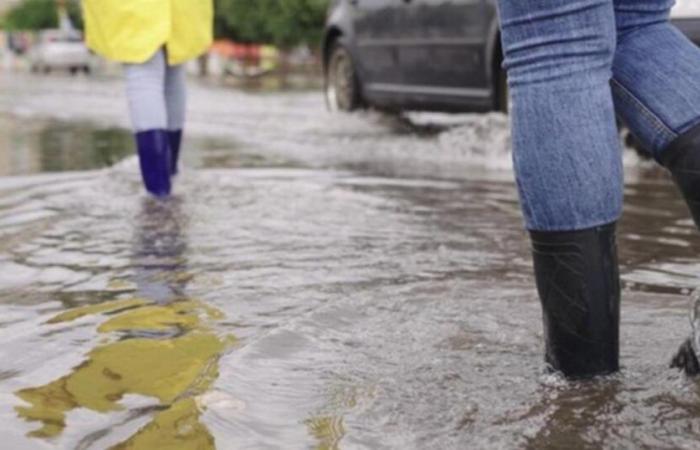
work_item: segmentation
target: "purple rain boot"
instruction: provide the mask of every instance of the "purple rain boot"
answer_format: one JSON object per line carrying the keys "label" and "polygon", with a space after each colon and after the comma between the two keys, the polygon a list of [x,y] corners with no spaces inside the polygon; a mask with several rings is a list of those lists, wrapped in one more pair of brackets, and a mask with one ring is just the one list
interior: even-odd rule
{"label": "purple rain boot", "polygon": [[169,141],[171,156],[171,166],[170,173],[172,176],[177,175],[178,171],[178,164],[183,132],[182,130],[168,130],[168,137]]}
{"label": "purple rain boot", "polygon": [[149,130],[136,133],[135,137],[137,145],[142,177],[146,190],[156,197],[162,198],[170,195],[171,189],[171,158],[169,140],[166,130]]}

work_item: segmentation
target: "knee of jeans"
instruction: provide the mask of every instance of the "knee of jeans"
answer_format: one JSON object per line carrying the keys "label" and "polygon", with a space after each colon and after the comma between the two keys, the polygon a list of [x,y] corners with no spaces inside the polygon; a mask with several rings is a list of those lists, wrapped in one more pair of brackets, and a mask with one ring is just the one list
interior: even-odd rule
{"label": "knee of jeans", "polygon": [[571,82],[580,83],[582,79],[608,80],[610,77],[616,44],[615,36],[593,29],[564,30],[556,34],[535,37],[519,40],[505,47],[504,67],[508,70],[510,86],[536,84],[545,82],[554,83],[564,83]]}
{"label": "knee of jeans", "polygon": [[501,18],[503,47],[505,56],[504,65],[508,71],[511,85],[528,84],[540,82],[573,79],[599,74],[609,77],[616,46],[616,28],[613,5],[610,0],[549,0],[545,2],[524,2],[520,0],[502,0],[502,14]]}
{"label": "knee of jeans", "polygon": [[670,14],[676,0],[656,0],[654,1],[622,2],[615,5],[615,10],[616,24],[618,35],[618,39],[621,39],[630,32],[644,28],[653,25],[669,23]]}
{"label": "knee of jeans", "polygon": [[166,71],[165,82],[165,89],[167,93],[172,94],[176,94],[184,91],[186,79],[185,78],[185,73],[179,65],[177,68],[170,68]]}

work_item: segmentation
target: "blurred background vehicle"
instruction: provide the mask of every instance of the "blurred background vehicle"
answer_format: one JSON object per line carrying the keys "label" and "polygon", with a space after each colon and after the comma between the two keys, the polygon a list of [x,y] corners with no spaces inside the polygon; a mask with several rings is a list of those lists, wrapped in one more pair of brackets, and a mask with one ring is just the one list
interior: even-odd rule
{"label": "blurred background vehicle", "polygon": [[76,31],[68,31],[56,29],[40,31],[37,43],[31,49],[29,55],[30,65],[32,72],[50,73],[53,70],[67,70],[74,74],[79,72],[90,73],[91,69],[91,54],[85,45],[81,33]]}
{"label": "blurred background vehicle", "polygon": [[[230,86],[248,89],[319,89],[323,81],[320,51],[326,13],[330,0],[216,0],[214,30],[216,41],[208,53],[187,65],[188,73],[211,78]],[[80,0],[0,0],[0,32],[6,39],[0,38],[0,70],[23,71],[32,68],[36,71],[46,71],[65,68],[77,71],[89,69],[93,73],[102,76],[115,76],[121,73],[121,66],[105,60],[93,54],[88,65],[70,58],[84,52],[73,35],[67,39],[53,33],[59,29],[65,31],[82,31],[84,27]],[[32,52],[34,45],[40,47]],[[67,41],[72,45],[63,45]]]}
{"label": "blurred background vehicle", "polygon": [[431,110],[452,112],[506,110],[508,104],[505,85],[505,75],[501,69],[501,55],[496,6],[496,2],[491,0],[453,0],[442,2],[419,0],[408,2],[400,0],[336,0],[330,7],[324,43],[324,67],[326,75],[326,94],[329,107],[333,110],[349,111],[362,106],[369,106],[391,110]]}
{"label": "blurred background vehicle", "polygon": [[[454,112],[469,112],[508,111],[509,100],[505,71],[501,69],[502,58],[495,0],[450,0],[439,2],[428,0],[336,0],[331,3],[324,35],[323,58],[327,104],[331,110],[349,111],[362,107],[373,107],[390,111],[419,110]],[[700,0],[679,0],[672,13],[672,22],[700,45]]]}
{"label": "blurred background vehicle", "polygon": [[676,4],[672,12],[672,22],[696,44],[700,45],[700,1],[696,0],[676,0]]}

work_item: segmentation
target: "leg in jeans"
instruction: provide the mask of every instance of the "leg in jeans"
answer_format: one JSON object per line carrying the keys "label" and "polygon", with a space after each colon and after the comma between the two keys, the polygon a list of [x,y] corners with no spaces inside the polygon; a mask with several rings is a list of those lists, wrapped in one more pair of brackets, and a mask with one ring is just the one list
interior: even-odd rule
{"label": "leg in jeans", "polygon": [[612,0],[500,0],[503,45],[513,104],[513,128],[514,160],[527,229],[542,231],[566,231],[586,229],[616,221],[621,213],[622,199],[622,172],[621,153],[610,86],[616,33]]}
{"label": "leg in jeans", "polygon": [[[673,0],[614,0],[618,33],[618,45],[613,66],[614,78],[612,84],[618,113],[644,145],[652,152],[656,159],[668,168],[687,201],[696,224],[700,225],[700,50],[668,22]],[[694,338],[684,343],[672,364],[683,369],[689,374],[700,373],[700,365],[696,356],[700,347],[700,335],[697,328]]]}
{"label": "leg in jeans", "polygon": [[145,187],[153,196],[164,197],[170,195],[171,185],[170,177],[171,165],[171,159],[166,129],[168,122],[164,86],[166,66],[164,52],[159,50],[152,58],[141,64],[125,64],[125,73],[130,112],[137,145],[142,176]]}
{"label": "leg in jeans", "polygon": [[613,86],[618,113],[644,145],[669,169],[684,195],[697,225],[700,226],[700,50],[668,22],[673,0],[615,0],[616,16],[619,42],[613,68],[614,73]]}
{"label": "leg in jeans", "polygon": [[658,159],[673,140],[700,123],[700,50],[679,31],[669,23],[670,10],[675,0],[614,0],[618,35],[618,43],[613,66],[613,90],[617,112],[645,146]]}
{"label": "leg in jeans", "polygon": [[165,73],[165,98],[167,109],[168,134],[170,146],[172,154],[171,163],[172,165],[171,172],[174,176],[178,170],[178,163],[185,119],[186,101],[186,76],[183,64],[177,66],[167,66]]}
{"label": "leg in jeans", "polygon": [[125,72],[127,96],[129,103],[132,125],[135,133],[157,129],[166,129],[168,124],[168,117],[164,89],[164,84],[166,69],[165,57],[163,51],[158,51],[153,57],[141,64],[125,64]]}
{"label": "leg in jeans", "polygon": [[584,377],[613,372],[618,369],[619,290],[614,223],[621,214],[623,185],[621,154],[610,82],[616,45],[616,29],[613,0],[499,0],[503,47],[513,102],[512,119],[515,169],[526,224],[531,233],[536,280],[544,315],[547,363],[570,377]]}

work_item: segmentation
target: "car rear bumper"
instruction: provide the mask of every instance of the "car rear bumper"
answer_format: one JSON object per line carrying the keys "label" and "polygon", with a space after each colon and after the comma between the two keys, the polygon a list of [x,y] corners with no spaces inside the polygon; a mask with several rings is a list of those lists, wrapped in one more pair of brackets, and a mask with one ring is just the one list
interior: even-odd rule
{"label": "car rear bumper", "polygon": [[672,23],[694,42],[700,46],[700,17],[696,18],[686,18],[672,19]]}

